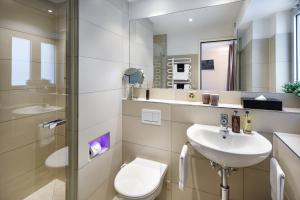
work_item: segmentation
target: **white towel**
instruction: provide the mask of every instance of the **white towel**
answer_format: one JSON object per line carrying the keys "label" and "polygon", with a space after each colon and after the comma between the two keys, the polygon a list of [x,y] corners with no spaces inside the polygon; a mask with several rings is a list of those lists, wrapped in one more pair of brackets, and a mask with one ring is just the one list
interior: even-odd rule
{"label": "white towel", "polygon": [[187,160],[188,146],[186,145],[185,144],[182,148],[179,160],[179,188],[182,192],[183,191],[185,186],[187,175]]}
{"label": "white towel", "polygon": [[191,67],[192,66],[188,64],[184,64],[184,70],[183,72],[179,72],[177,71],[178,67],[178,64],[174,64],[173,67],[173,79],[176,80],[189,80],[189,79],[191,76],[191,71],[190,73]]}
{"label": "white towel", "polygon": [[285,175],[283,171],[275,158],[272,158],[270,162],[270,178],[271,190],[271,194],[272,200],[283,200],[284,188]]}

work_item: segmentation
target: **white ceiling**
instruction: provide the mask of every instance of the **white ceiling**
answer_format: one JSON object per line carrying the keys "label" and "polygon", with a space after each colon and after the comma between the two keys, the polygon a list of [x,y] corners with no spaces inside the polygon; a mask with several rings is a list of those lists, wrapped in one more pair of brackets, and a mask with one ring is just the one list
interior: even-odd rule
{"label": "white ceiling", "polygon": [[[154,25],[154,33],[157,34],[173,33],[194,31],[198,29],[224,25],[225,24],[229,24],[233,27],[241,8],[242,2],[234,2],[236,3],[231,3],[215,6],[182,12],[174,13],[150,18]],[[193,18],[193,22],[189,22],[189,18]]]}

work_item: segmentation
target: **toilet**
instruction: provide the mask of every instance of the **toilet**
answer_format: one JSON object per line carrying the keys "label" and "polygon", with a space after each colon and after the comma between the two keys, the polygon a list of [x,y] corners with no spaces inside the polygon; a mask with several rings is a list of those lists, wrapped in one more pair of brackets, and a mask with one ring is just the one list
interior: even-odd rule
{"label": "toilet", "polygon": [[115,189],[119,195],[114,199],[125,200],[153,200],[160,194],[163,184],[164,177],[166,173],[167,169],[167,165],[162,163],[137,157],[133,161],[129,163],[124,165],[117,174],[115,178],[114,185]]}
{"label": "toilet", "polygon": [[45,161],[45,165],[50,168],[60,168],[68,166],[68,146],[66,146],[56,151],[49,156]]}

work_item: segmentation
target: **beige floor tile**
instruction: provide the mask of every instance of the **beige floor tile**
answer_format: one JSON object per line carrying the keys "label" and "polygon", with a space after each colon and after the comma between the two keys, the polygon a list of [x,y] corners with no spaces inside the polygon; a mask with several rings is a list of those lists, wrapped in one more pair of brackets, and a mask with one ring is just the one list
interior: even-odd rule
{"label": "beige floor tile", "polygon": [[217,200],[220,198],[216,195],[215,195],[207,193],[197,190],[190,188],[185,188],[184,191],[180,191],[177,184],[172,184],[172,200],[208,200]]}
{"label": "beige floor tile", "polygon": [[23,199],[28,196],[35,192],[53,180],[53,179],[58,178],[61,180],[65,180],[65,173],[64,169],[51,169],[44,166],[42,166],[15,178],[6,182],[5,184],[0,185],[0,199],[10,200]]}

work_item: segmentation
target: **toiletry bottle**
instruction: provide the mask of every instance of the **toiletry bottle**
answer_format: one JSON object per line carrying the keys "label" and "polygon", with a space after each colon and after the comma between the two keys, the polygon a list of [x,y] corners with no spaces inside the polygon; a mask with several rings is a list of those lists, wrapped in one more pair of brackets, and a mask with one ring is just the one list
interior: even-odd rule
{"label": "toiletry bottle", "polygon": [[150,98],[150,92],[149,87],[149,83],[147,83],[146,96],[146,100],[149,100]]}
{"label": "toiletry bottle", "polygon": [[252,116],[251,116],[249,111],[246,111],[243,117],[243,132],[246,134],[250,134],[252,133],[253,123]]}
{"label": "toiletry bottle", "polygon": [[240,133],[240,116],[238,116],[238,112],[239,111],[235,110],[233,115],[232,118],[232,131],[235,133]]}

